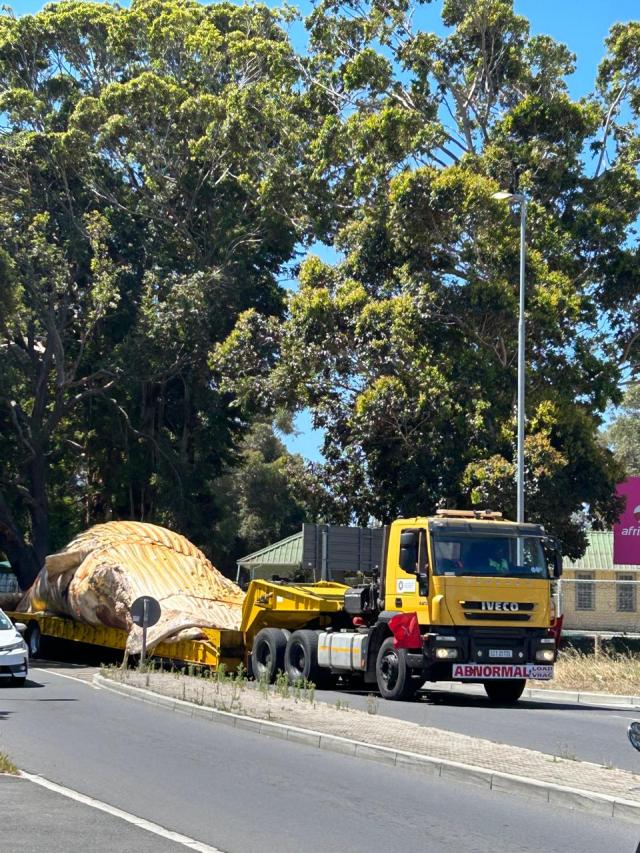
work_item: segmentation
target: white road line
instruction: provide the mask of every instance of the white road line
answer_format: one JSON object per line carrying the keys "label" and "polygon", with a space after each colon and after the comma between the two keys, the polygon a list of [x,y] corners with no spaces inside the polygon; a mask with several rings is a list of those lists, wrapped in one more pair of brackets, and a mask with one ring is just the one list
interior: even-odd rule
{"label": "white road line", "polygon": [[95,685],[91,682],[84,679],[55,671],[51,669],[46,669],[35,667],[31,667],[29,671],[37,671],[46,674],[52,674],[66,679],[73,680],[91,687],[95,689],[102,689]]}
{"label": "white road line", "polygon": [[121,819],[135,826],[200,853],[224,853],[220,849],[168,829],[103,802],[58,784],[39,776],[22,771],[21,776],[36,784],[81,803]]}

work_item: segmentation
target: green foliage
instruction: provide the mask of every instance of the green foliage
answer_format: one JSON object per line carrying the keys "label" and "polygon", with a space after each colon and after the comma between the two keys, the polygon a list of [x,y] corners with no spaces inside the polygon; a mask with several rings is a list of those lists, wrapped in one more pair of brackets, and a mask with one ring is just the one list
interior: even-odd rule
{"label": "green foliage", "polygon": [[633,367],[638,338],[638,254],[632,239],[640,208],[636,126],[622,130],[620,91],[632,111],[639,107],[634,25],[613,28],[595,97],[573,102],[563,79],[575,66],[571,51],[546,36],[530,36],[527,19],[515,14],[511,0],[445,0],[441,14],[451,33],[443,37],[413,31],[408,3],[324,0],[308,18],[312,51],[306,64],[310,95],[328,115],[314,143],[315,169],[331,189],[336,244],[345,257],[331,268],[311,257],[300,269],[301,290],[290,297],[286,320],[254,336],[239,325],[220,351],[242,377],[241,383],[220,363],[226,385],[241,405],[309,407],[315,426],[325,429],[323,477],[335,500],[334,519],[365,521],[433,511],[440,502],[456,506],[491,505],[513,516],[519,240],[519,223],[505,203],[492,197],[499,188],[528,195],[526,340],[527,360],[527,513],[564,539],[567,554],[578,555],[585,545],[583,524],[611,524],[620,509],[613,490],[623,471],[598,440],[598,430],[609,402],[618,400],[621,371]]}
{"label": "green foliage", "polygon": [[613,422],[605,431],[603,435],[604,442],[613,452],[617,460],[628,476],[640,476],[640,385],[634,383],[626,390],[617,416]]}
{"label": "green foliage", "polygon": [[227,336],[239,315],[252,310],[277,317],[284,309],[279,270],[294,255],[294,247],[313,233],[319,210],[308,157],[315,119],[300,85],[300,68],[277,13],[262,5],[203,4],[181,0],[133,0],[129,7],[65,0],[32,15],[0,14],[0,98],[5,121],[0,146],[0,292],[3,341],[0,354],[0,545],[10,556],[26,585],[48,550],[63,545],[72,530],[113,516],[153,520],[173,526],[206,546],[222,511],[216,481],[231,459],[240,423],[212,379],[207,361],[210,348]]}
{"label": "green foliage", "polygon": [[216,561],[218,565],[229,570],[233,568],[233,555],[245,554],[299,531],[303,522],[321,519],[327,508],[328,496],[312,470],[306,467],[300,456],[290,454],[276,434],[270,422],[257,421],[241,442],[236,457],[215,484],[220,494],[221,516],[214,535]]}

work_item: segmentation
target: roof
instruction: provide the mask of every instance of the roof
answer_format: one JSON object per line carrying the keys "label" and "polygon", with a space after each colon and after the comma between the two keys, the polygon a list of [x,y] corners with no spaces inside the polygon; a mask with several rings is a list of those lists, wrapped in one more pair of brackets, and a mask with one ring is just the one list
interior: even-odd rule
{"label": "roof", "polygon": [[613,533],[609,531],[602,532],[598,531],[587,532],[588,544],[585,554],[579,560],[571,560],[565,557],[563,561],[565,569],[584,571],[590,571],[606,569],[614,571],[639,570],[640,565],[613,564]]}
{"label": "roof", "polygon": [[266,547],[241,558],[237,561],[239,566],[265,565],[274,566],[298,566],[302,564],[303,548],[303,530]]}

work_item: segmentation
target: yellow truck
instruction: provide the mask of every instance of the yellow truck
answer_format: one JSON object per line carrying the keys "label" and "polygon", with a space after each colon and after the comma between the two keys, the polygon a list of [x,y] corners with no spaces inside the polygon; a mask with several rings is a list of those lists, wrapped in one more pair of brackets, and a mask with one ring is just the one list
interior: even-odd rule
{"label": "yellow truck", "polygon": [[[243,604],[240,630],[207,629],[205,640],[159,645],[151,653],[157,657],[214,668],[224,662],[228,668],[242,662],[254,677],[273,681],[280,670],[293,682],[306,679],[320,686],[335,685],[338,680],[374,686],[385,699],[409,699],[425,681],[459,681],[483,684],[490,700],[502,703],[516,702],[521,695],[527,678],[552,679],[557,652],[552,583],[562,572],[560,547],[540,525],[509,522],[496,512],[439,510],[435,516],[398,519],[384,529],[379,569],[361,585],[352,587],[329,579],[309,584],[284,581],[251,580]],[[32,654],[37,654],[42,637],[51,636],[124,650],[126,633],[116,628],[93,628],[65,618],[41,614],[16,613],[11,616],[28,623],[26,637]]]}

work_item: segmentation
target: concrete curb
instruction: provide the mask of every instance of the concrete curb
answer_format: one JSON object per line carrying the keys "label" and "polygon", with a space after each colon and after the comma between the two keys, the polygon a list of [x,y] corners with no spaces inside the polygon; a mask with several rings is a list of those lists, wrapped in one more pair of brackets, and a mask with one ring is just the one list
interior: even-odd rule
{"label": "concrete curb", "polygon": [[569,691],[552,689],[530,688],[525,688],[523,697],[539,700],[544,699],[558,701],[566,701],[578,704],[600,707],[612,706],[617,708],[640,709],[640,697],[611,694],[604,694],[579,691]]}
{"label": "concrete curb", "polygon": [[377,761],[390,765],[412,769],[425,774],[481,787],[486,790],[528,796],[544,802],[640,823],[640,802],[629,801],[602,794],[541,781],[480,767],[376,745],[316,731],[239,715],[165,696],[145,689],[119,683],[95,673],[92,683],[103,689],[190,716],[225,723],[239,729],[282,739],[338,753]]}
{"label": "concrete curb", "polygon": [[[525,688],[521,698],[526,699],[565,702],[596,707],[614,707],[618,709],[640,710],[640,696],[636,696],[554,689],[534,688]],[[426,687],[426,691],[440,692],[456,694],[466,694],[463,683],[455,682],[443,682],[436,685],[430,685]],[[480,691],[478,695],[485,695]]]}

